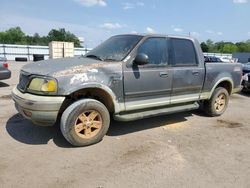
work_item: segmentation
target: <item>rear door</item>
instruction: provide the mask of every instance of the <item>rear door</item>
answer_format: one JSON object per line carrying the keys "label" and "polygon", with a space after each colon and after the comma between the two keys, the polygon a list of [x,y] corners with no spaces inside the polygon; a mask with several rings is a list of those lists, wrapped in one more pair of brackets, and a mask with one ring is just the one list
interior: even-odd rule
{"label": "rear door", "polygon": [[195,49],[194,42],[189,39],[170,38],[171,50],[171,63],[173,70],[173,80],[171,98],[171,104],[194,101],[198,100],[203,86],[204,78],[205,71],[203,63],[199,63],[197,53]]}
{"label": "rear door", "polygon": [[124,71],[124,88],[125,104],[126,110],[134,110],[147,108],[152,107],[156,107],[169,104],[170,103],[170,99],[172,83],[172,72],[168,63],[169,59],[168,52],[168,42],[165,37],[151,37],[145,39],[141,44],[136,51],[134,55],[141,53],[148,55],[149,59],[149,64],[143,65],[136,65],[132,62],[125,64],[123,69]]}

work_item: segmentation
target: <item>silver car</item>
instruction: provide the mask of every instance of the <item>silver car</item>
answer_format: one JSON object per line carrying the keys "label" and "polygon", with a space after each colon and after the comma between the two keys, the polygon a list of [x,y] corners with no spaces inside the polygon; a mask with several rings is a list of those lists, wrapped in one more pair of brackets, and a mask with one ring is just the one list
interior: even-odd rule
{"label": "silver car", "polygon": [[0,57],[0,80],[2,80],[7,79],[11,77],[11,72],[8,68],[8,66],[7,59],[5,58]]}

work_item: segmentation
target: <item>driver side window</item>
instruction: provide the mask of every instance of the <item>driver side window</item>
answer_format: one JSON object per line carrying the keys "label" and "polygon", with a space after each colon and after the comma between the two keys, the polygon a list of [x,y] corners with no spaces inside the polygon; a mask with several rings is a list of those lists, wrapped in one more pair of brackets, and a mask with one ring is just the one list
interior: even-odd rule
{"label": "driver side window", "polygon": [[139,47],[137,53],[142,53],[146,54],[149,58],[149,64],[158,65],[163,65],[168,64],[168,57],[167,42],[166,38],[148,38],[150,39],[146,39],[143,44]]}

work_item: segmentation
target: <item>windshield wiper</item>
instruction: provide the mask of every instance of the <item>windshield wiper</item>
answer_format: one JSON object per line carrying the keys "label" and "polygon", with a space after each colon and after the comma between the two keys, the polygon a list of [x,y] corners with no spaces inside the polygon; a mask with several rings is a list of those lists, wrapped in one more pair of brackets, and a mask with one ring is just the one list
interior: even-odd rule
{"label": "windshield wiper", "polygon": [[92,54],[88,55],[85,57],[97,59],[101,61],[102,61],[104,60],[100,57]]}

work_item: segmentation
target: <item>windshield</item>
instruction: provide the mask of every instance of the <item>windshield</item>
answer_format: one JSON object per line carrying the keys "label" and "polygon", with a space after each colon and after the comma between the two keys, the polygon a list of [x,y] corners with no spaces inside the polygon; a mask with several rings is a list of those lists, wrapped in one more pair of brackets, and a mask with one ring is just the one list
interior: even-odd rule
{"label": "windshield", "polygon": [[110,38],[92,50],[83,57],[85,57],[98,59],[103,61],[107,60],[108,61],[120,61],[124,59],[131,51],[140,40],[141,40],[142,36],[132,35],[117,35],[119,36],[114,36]]}

